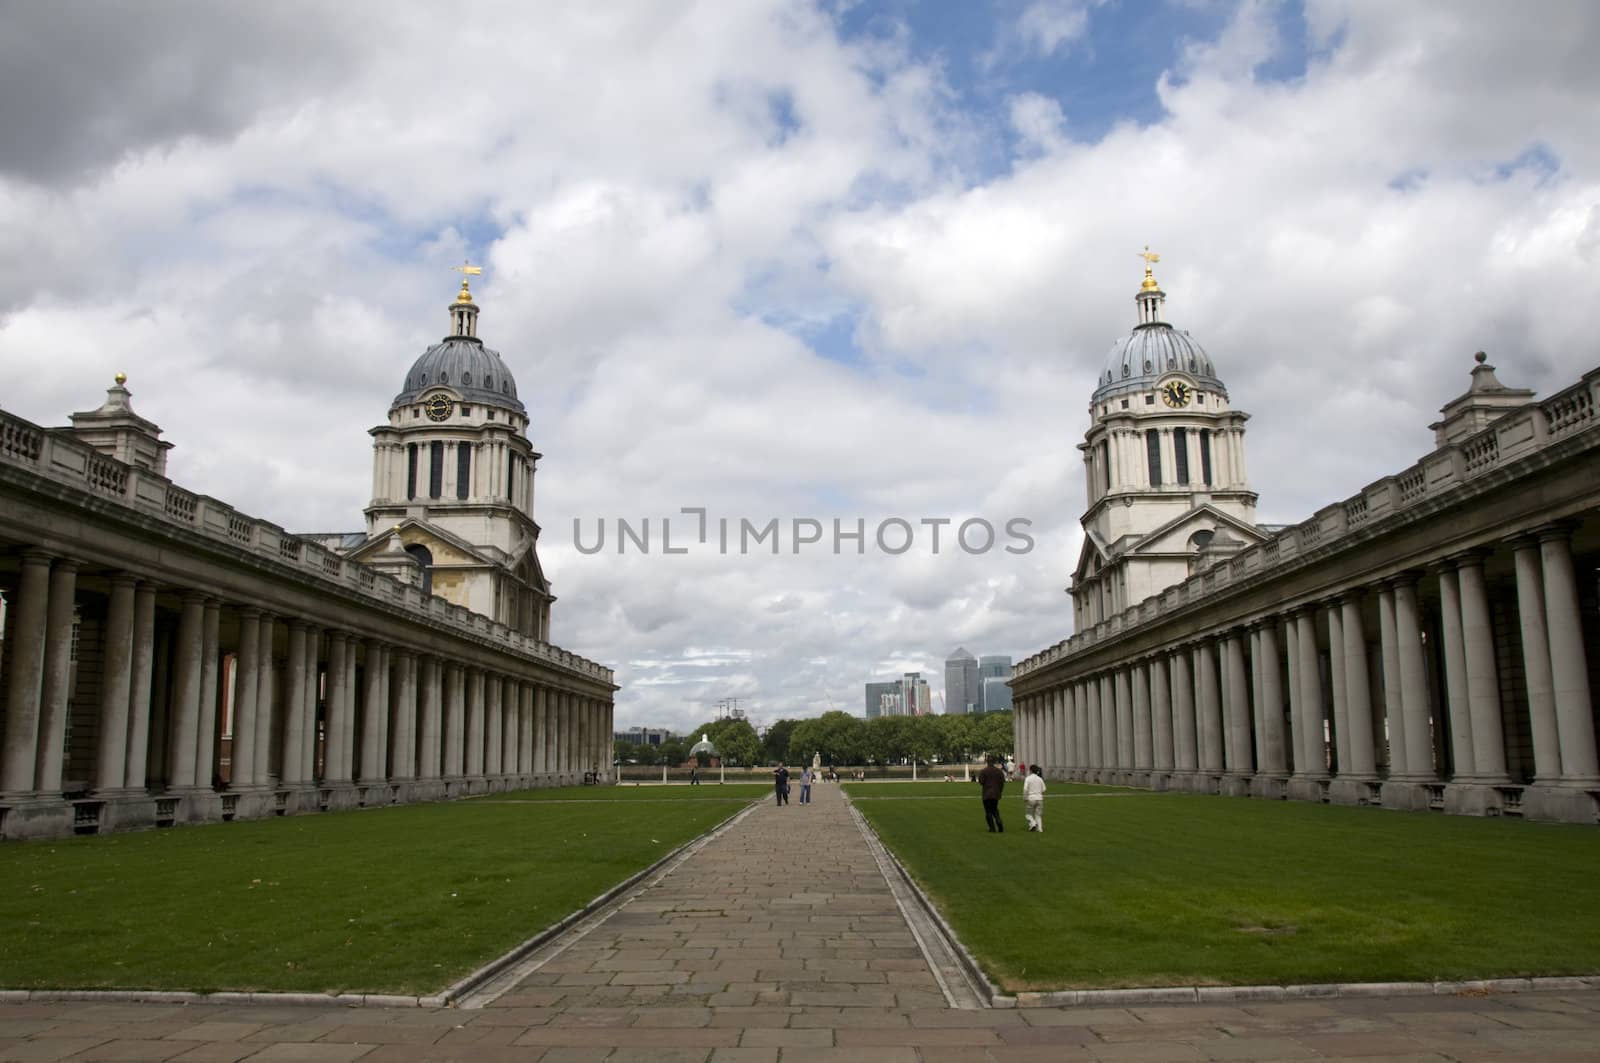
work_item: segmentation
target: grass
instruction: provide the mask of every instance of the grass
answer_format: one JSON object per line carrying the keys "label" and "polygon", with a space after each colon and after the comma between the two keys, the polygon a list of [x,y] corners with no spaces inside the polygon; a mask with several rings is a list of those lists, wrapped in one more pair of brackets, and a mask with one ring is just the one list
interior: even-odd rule
{"label": "grass", "polygon": [[[747,798],[707,800],[688,788],[656,789],[660,802],[628,813],[616,806],[635,800],[631,787],[539,791],[537,802],[457,802],[0,846],[0,987],[389,992],[421,995],[437,991],[581,907],[600,893],[736,812]],[[582,803],[557,803],[561,796],[584,799]]]}
{"label": "grass", "polygon": [[1001,807],[1009,829],[1002,836],[985,833],[980,801],[861,800],[858,807],[936,903],[993,980],[1010,990],[1204,984],[1285,984],[1347,981],[1440,980],[1600,972],[1600,833],[1585,827],[1184,795],[1138,794],[1116,799],[1062,799],[1079,788],[1052,783],[1045,805],[1046,834],[1025,833],[1021,796],[1009,787]]}

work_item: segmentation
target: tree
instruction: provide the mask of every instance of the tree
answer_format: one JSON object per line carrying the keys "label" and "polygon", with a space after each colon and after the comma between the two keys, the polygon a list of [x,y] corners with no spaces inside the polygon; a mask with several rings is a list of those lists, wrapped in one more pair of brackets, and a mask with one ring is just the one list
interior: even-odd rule
{"label": "tree", "polygon": [[764,762],[786,763],[789,758],[789,749],[792,732],[800,721],[787,719],[781,719],[769,726],[762,740],[762,758]]}
{"label": "tree", "polygon": [[985,754],[1002,757],[1009,756],[1014,748],[1012,714],[1008,712],[993,712],[979,715],[975,720],[977,736],[977,743]]}
{"label": "tree", "polygon": [[688,743],[682,738],[673,738],[664,741],[660,746],[654,747],[654,764],[679,765],[687,759],[688,753]]}
{"label": "tree", "polygon": [[625,740],[614,740],[614,757],[617,762],[626,763],[639,758],[639,747]]}
{"label": "tree", "polygon": [[936,753],[940,760],[951,763],[969,761],[977,744],[975,718],[967,713],[956,713],[933,717]]}
{"label": "tree", "polygon": [[725,719],[705,722],[688,737],[687,742],[692,746],[703,735],[711,741],[723,763],[731,765],[752,766],[760,762],[761,743],[750,723],[743,719]]}
{"label": "tree", "polygon": [[814,719],[798,721],[790,736],[789,751],[792,757],[807,761],[813,753],[820,753],[824,763],[839,765],[862,763],[865,757],[866,733],[865,722],[845,712],[834,710]]}

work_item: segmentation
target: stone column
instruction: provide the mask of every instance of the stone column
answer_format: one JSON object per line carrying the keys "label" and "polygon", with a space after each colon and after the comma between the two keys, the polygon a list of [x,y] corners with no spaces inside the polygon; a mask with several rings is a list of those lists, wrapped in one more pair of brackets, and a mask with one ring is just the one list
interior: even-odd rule
{"label": "stone column", "polygon": [[1100,677],[1101,690],[1100,694],[1101,718],[1101,747],[1100,754],[1102,769],[1107,773],[1106,778],[1117,768],[1117,712],[1114,676],[1109,672]]}
{"label": "stone column", "polygon": [[1461,616],[1466,655],[1468,698],[1473,739],[1474,773],[1480,781],[1492,785],[1509,785],[1505,758],[1495,646],[1483,573],[1483,554],[1474,553],[1460,559],[1457,571],[1461,603]]}
{"label": "stone column", "polygon": [[1531,733],[1535,762],[1535,785],[1553,785],[1559,781],[1561,773],[1560,741],[1557,723],[1539,544],[1537,538],[1523,538],[1513,544],[1520,626]]}
{"label": "stone column", "polygon": [[[202,594],[191,592],[183,596],[176,638],[173,650],[175,661],[172,706],[172,726],[167,752],[167,773],[170,789],[181,792],[196,787],[195,757],[200,715],[205,599]],[[203,781],[208,787],[209,778]]]}
{"label": "stone column", "polygon": [[417,660],[415,654],[408,650],[397,650],[394,734],[390,750],[390,778],[398,782],[413,780],[416,774],[416,756]]}
{"label": "stone column", "polygon": [[386,668],[384,659],[386,650],[382,644],[370,640],[365,643],[365,663],[364,674],[359,778],[363,784],[373,785],[384,781],[383,762],[384,718],[387,710],[383,678]]}
{"label": "stone column", "polygon": [[502,677],[491,673],[485,677],[485,708],[486,742],[485,775],[498,777],[502,772],[504,749],[504,735],[503,716],[504,706]]}
{"label": "stone column", "polygon": [[[1192,777],[1198,768],[1198,755],[1193,681],[1190,665],[1190,650],[1181,648],[1172,654],[1170,671],[1173,700],[1175,773]],[[1181,788],[1193,790],[1194,784],[1191,777]]]}
{"label": "stone column", "polygon": [[[1426,687],[1426,671],[1421,642],[1415,576],[1407,575],[1393,580],[1395,638],[1401,694],[1406,773],[1400,781],[1421,784],[1435,782],[1438,777],[1434,766],[1433,747]],[[1428,808],[1426,793],[1420,793],[1399,807]],[[1386,787],[1383,800],[1386,808],[1395,805]],[[1391,770],[1390,781],[1396,780],[1396,774]]]}
{"label": "stone column", "polygon": [[303,719],[301,741],[302,785],[310,787],[318,778],[318,732],[319,702],[322,690],[321,648],[322,632],[319,626],[307,624],[305,638],[306,642],[304,688],[302,707]]}
{"label": "stone column", "polygon": [[1365,633],[1360,596],[1358,592],[1344,596],[1340,603],[1344,649],[1345,695],[1347,700],[1350,760],[1347,765],[1341,765],[1341,772],[1362,781],[1376,779],[1376,754],[1374,740],[1370,677]]}
{"label": "stone column", "polygon": [[343,768],[347,761],[346,746],[348,731],[345,720],[347,710],[346,687],[351,681],[348,671],[348,635],[340,631],[329,632],[329,658],[326,683],[327,714],[325,731],[324,776],[325,782],[335,784],[345,782],[348,778]]}
{"label": "stone column", "polygon": [[128,789],[143,790],[145,786],[149,739],[153,662],[155,588],[151,583],[141,581],[136,588],[129,691],[128,728],[124,784]]}
{"label": "stone column", "polygon": [[1114,679],[1117,737],[1115,745],[1116,766],[1121,774],[1126,775],[1134,768],[1133,710],[1131,688],[1131,677],[1127,667],[1116,669]]}
{"label": "stone column", "polygon": [[1098,677],[1090,677],[1085,684],[1087,699],[1085,714],[1087,737],[1086,747],[1085,780],[1098,781],[1100,771],[1103,766],[1103,756],[1101,708],[1101,684]]}
{"label": "stone column", "polygon": [[440,773],[439,746],[440,740],[442,663],[438,657],[427,655],[421,658],[419,669],[419,692],[421,723],[418,777],[429,782],[438,781]]}
{"label": "stone column", "polygon": [[356,722],[358,707],[358,669],[357,652],[360,642],[353,635],[345,644],[346,663],[345,710],[343,717],[344,729],[344,759],[341,765],[343,780],[348,784],[353,781],[357,766]]}
{"label": "stone column", "polygon": [[1577,590],[1570,548],[1570,531],[1564,527],[1542,531],[1540,543],[1552,680],[1561,753],[1563,783],[1569,786],[1592,787],[1600,783],[1592,705]]}
{"label": "stone column", "polygon": [[1133,722],[1134,769],[1138,773],[1140,785],[1149,785],[1149,774],[1153,768],[1153,740],[1148,669],[1146,662],[1140,659],[1131,665],[1131,687]]}
{"label": "stone column", "polygon": [[252,778],[255,785],[265,787],[270,785],[270,756],[272,727],[277,711],[277,693],[275,689],[274,646],[275,617],[263,612],[259,630],[260,641],[256,722]]}
{"label": "stone column", "polygon": [[1302,774],[1302,764],[1305,758],[1305,741],[1304,732],[1305,714],[1300,678],[1299,629],[1297,613],[1292,612],[1285,616],[1283,635],[1287,681],[1286,697],[1288,702],[1289,732],[1287,736],[1291,775]]}
{"label": "stone column", "polygon": [[[3,758],[0,762],[0,792],[9,800],[33,797],[40,751],[41,703],[46,665],[47,619],[50,609],[51,555],[30,549],[21,555],[18,593],[10,603],[6,616],[5,636],[10,642],[6,671],[7,699],[4,726]],[[108,660],[111,648],[108,623]]]}
{"label": "stone column", "polygon": [[1333,601],[1326,607],[1326,618],[1329,634],[1329,675],[1332,698],[1331,710],[1334,754],[1334,773],[1341,776],[1350,770],[1348,707],[1344,658],[1343,614],[1338,601]]}
{"label": "stone column", "polygon": [[1198,685],[1201,716],[1199,750],[1201,771],[1219,776],[1225,768],[1223,744],[1224,733],[1221,709],[1221,699],[1215,640],[1209,638],[1200,642],[1195,649],[1198,671]]}
{"label": "stone column", "polygon": [[548,772],[546,761],[547,744],[546,729],[544,688],[537,684],[531,684],[530,692],[533,733],[532,763],[531,770],[534,775],[542,775]]}
{"label": "stone column", "polygon": [[202,790],[210,789],[217,774],[216,751],[220,642],[219,634],[221,601],[208,597],[204,603],[202,627],[199,713],[194,751],[194,771],[195,785]]}
{"label": "stone column", "polygon": [[1437,570],[1441,607],[1442,646],[1445,660],[1446,687],[1453,766],[1452,778],[1456,781],[1465,781],[1473,777],[1475,760],[1467,679],[1465,642],[1462,628],[1458,576],[1451,562],[1441,563]]}
{"label": "stone column", "polygon": [[1262,730],[1264,737],[1261,770],[1274,784],[1264,788],[1269,796],[1282,797],[1281,780],[1287,777],[1289,770],[1285,738],[1282,678],[1279,667],[1278,622],[1276,618],[1270,618],[1260,625],[1258,632],[1261,657],[1261,683],[1256,708],[1263,721]]}
{"label": "stone column", "polygon": [[1169,677],[1167,658],[1159,653],[1150,662],[1150,686],[1152,698],[1153,744],[1154,769],[1162,778],[1157,781],[1158,788],[1166,788],[1166,777],[1174,770],[1174,738],[1172,716],[1171,681]]}
{"label": "stone column", "polygon": [[[1303,709],[1302,737],[1304,744],[1303,762],[1297,762],[1295,775],[1319,781],[1327,777],[1327,746],[1319,654],[1314,611],[1308,608],[1298,612],[1296,646],[1299,655],[1298,674]],[[1296,796],[1320,798],[1320,792]]]}
{"label": "stone column", "polygon": [[72,668],[71,657],[73,631],[76,612],[76,592],[77,562],[58,558],[51,567],[44,637],[44,653],[40,703],[38,750],[39,755],[35,771],[34,788],[43,799],[53,802],[61,799],[65,735],[70,709]]}
{"label": "stone column", "polygon": [[287,788],[299,788],[305,785],[308,774],[304,760],[306,716],[305,707],[307,690],[306,671],[307,630],[305,622],[292,618],[287,621],[286,660],[284,682],[285,690],[284,706],[285,724],[282,737],[281,770],[280,784]]}
{"label": "stone column", "polygon": [[480,790],[484,767],[484,712],[485,678],[482,672],[475,668],[469,668],[466,673],[465,744],[465,757],[464,770],[469,781],[470,793]]}
{"label": "stone column", "polygon": [[1387,582],[1380,586],[1377,600],[1380,628],[1380,650],[1389,777],[1403,777],[1408,774],[1405,735],[1405,720],[1402,708],[1400,661],[1393,585]]}
{"label": "stone column", "polygon": [[233,707],[231,722],[232,744],[230,752],[230,790],[237,791],[253,785],[256,702],[259,683],[260,613],[254,609],[247,608],[239,610],[239,637],[233,672]]}
{"label": "stone column", "polygon": [[1226,743],[1228,755],[1226,768],[1236,779],[1235,793],[1244,794],[1248,792],[1248,778],[1254,774],[1255,766],[1252,754],[1252,734],[1249,681],[1245,663],[1243,635],[1236,629],[1225,637],[1223,647],[1227,679],[1226,702],[1228,709],[1225,715],[1228,725],[1229,738]]}

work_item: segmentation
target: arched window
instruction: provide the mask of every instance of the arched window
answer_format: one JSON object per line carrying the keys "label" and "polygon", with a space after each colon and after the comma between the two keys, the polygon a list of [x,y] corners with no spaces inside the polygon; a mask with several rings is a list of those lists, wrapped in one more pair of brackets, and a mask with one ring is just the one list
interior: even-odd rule
{"label": "arched window", "polygon": [[1188,541],[1192,550],[1199,551],[1205,549],[1212,541],[1215,533],[1211,530],[1200,530],[1191,535]]}
{"label": "arched window", "polygon": [[405,552],[415,559],[421,567],[421,589],[424,596],[431,595],[431,587],[433,560],[431,553],[426,547],[420,544],[410,544],[405,547]]}

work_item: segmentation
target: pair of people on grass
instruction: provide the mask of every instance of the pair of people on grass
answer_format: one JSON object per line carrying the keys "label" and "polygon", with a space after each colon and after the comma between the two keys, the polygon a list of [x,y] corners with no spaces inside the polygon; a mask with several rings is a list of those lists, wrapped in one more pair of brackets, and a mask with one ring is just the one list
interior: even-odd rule
{"label": "pair of people on grass", "polygon": [[[786,766],[780,765],[774,769],[775,789],[775,796],[777,805],[782,806],[789,803],[789,772]],[[800,804],[809,804],[811,787],[814,778],[812,769],[808,767],[803,770],[800,779]]]}
{"label": "pair of people on grass", "polygon": [[[998,766],[997,758],[989,757],[986,766],[977,775],[988,831],[999,833],[1005,831],[999,808],[999,802],[1003,793],[1006,777],[1004,770]],[[1024,784],[1025,817],[1029,831],[1042,832],[1042,807],[1045,785],[1040,768],[1036,764],[1028,774]]]}

